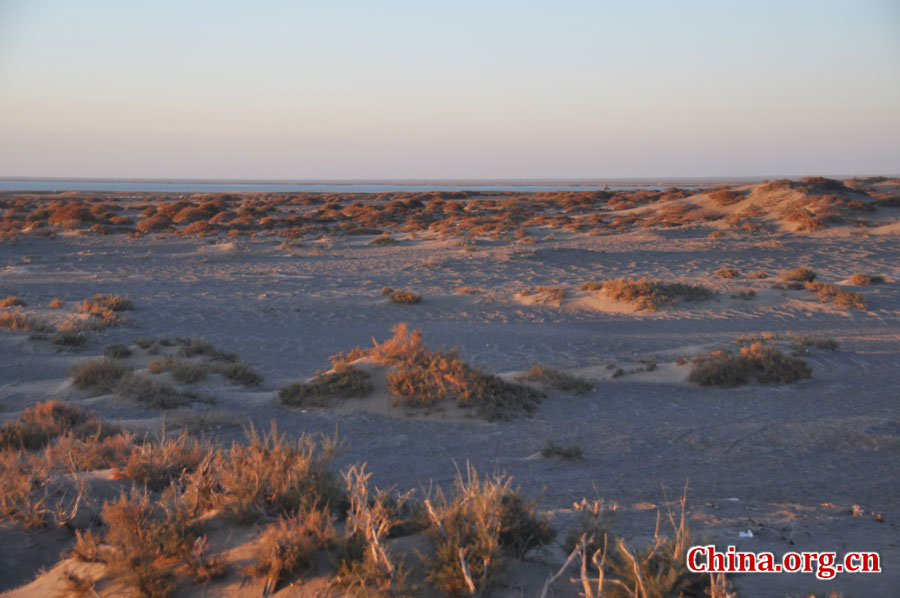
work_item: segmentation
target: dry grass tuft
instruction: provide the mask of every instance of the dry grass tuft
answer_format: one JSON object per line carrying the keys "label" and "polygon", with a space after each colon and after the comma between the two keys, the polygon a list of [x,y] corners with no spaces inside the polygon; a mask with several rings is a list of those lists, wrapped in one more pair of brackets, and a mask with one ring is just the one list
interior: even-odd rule
{"label": "dry grass tuft", "polygon": [[423,297],[411,291],[396,289],[387,287],[382,290],[382,294],[388,296],[392,303],[401,304],[416,304],[421,303]]}
{"label": "dry grass tuft", "polygon": [[49,302],[48,307],[51,309],[58,309],[62,308],[65,304],[61,299],[55,298]]}
{"label": "dry grass tuft", "polygon": [[715,272],[716,275],[723,278],[738,278],[741,274],[739,270],[735,268],[721,268]]}

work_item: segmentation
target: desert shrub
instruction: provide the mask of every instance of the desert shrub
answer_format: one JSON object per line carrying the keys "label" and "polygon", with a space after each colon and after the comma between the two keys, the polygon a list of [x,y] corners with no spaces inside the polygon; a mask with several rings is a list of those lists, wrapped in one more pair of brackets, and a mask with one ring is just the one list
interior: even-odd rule
{"label": "desert shrub", "polygon": [[359,598],[366,597],[406,595],[405,573],[400,565],[394,563],[386,541],[392,530],[403,523],[398,517],[407,502],[408,494],[396,497],[384,492],[369,493],[368,482],[371,475],[365,472],[365,466],[353,465],[343,474],[349,505],[345,535],[337,561],[339,567],[332,583]]}
{"label": "desert shrub", "polygon": [[741,201],[744,197],[742,193],[725,188],[721,188],[709,192],[709,197],[719,206],[725,207]]}
{"label": "desert shrub", "polygon": [[563,446],[557,444],[548,438],[543,448],[541,448],[540,453],[544,458],[560,458],[568,460],[581,460],[584,456],[584,451],[582,447],[578,445]]}
{"label": "desert shrub", "polygon": [[131,399],[150,407],[165,409],[173,409],[187,404],[189,399],[170,384],[166,384],[147,376],[133,373],[129,371],[120,378],[114,388],[117,395],[123,398]]}
{"label": "desert shrub", "polygon": [[0,428],[0,449],[13,448],[32,450],[45,446],[53,439],[73,429],[82,436],[95,429],[105,428],[99,419],[89,415],[79,407],[53,400],[40,403],[25,409],[19,419],[5,422]]}
{"label": "desert shrub", "polygon": [[586,291],[600,291],[603,287],[603,283],[598,281],[588,281],[581,284],[579,288]]}
{"label": "desert shrub", "polygon": [[777,384],[792,383],[811,376],[811,369],[806,362],[801,359],[784,355],[782,351],[757,340],[750,345],[742,347],[737,355],[722,349],[693,359],[694,366],[689,376],[691,381],[701,385],[730,387],[746,384],[753,376],[761,383],[773,383]]}
{"label": "desert shrub", "polygon": [[113,578],[131,587],[141,596],[148,598],[166,598],[172,594],[178,580],[181,561],[191,550],[199,534],[199,530],[189,523],[189,513],[171,497],[157,505],[146,492],[133,491],[105,504],[102,515],[107,528],[103,540],[108,548],[101,550],[99,555]]}
{"label": "desert shrub", "polygon": [[262,517],[295,512],[302,508],[313,510],[337,506],[341,493],[328,466],[340,446],[337,437],[316,437],[302,434],[293,445],[277,432],[274,422],[269,434],[260,435],[252,427],[248,432],[248,444],[234,442],[227,453],[221,450],[217,452],[213,468],[216,489],[213,500],[218,507],[222,508],[240,522],[249,523]]}
{"label": "desert shrub", "polygon": [[94,296],[91,300],[86,300],[77,304],[76,309],[79,313],[87,313],[102,319],[104,325],[111,326],[124,323],[125,319],[119,315],[120,312],[134,309],[134,305],[132,301],[118,295],[99,294]]}
{"label": "desert shrub", "polygon": [[177,353],[181,357],[191,358],[200,355],[212,360],[230,363],[237,362],[239,358],[237,354],[224,351],[224,350],[205,340],[198,337],[194,337],[189,339],[177,339],[178,344],[180,345]]}
{"label": "desert shrub", "polygon": [[177,223],[192,223],[199,220],[204,220],[210,217],[210,214],[206,211],[200,208],[194,207],[184,207],[172,216],[172,222]]}
{"label": "desert shrub", "polygon": [[791,336],[790,339],[795,352],[802,352],[812,347],[819,349],[833,351],[837,350],[839,344],[837,340],[830,338],[823,338],[800,336],[802,337]]}
{"label": "desert shrub", "polygon": [[544,295],[549,301],[562,301],[567,295],[566,291],[560,287],[538,286],[535,289],[535,293]]}
{"label": "desert shrub", "polygon": [[582,378],[567,373],[559,369],[546,366],[535,365],[526,372],[518,377],[520,379],[539,383],[547,387],[551,387],[566,392],[578,395],[591,391],[594,387],[590,382]]}
{"label": "desert shrub", "polygon": [[438,489],[434,501],[426,499],[425,503],[431,523],[429,533],[435,548],[434,557],[427,562],[427,579],[439,589],[454,595],[471,595],[482,592],[489,587],[502,569],[506,554],[522,557],[530,548],[551,541],[555,533],[546,521],[536,517],[534,505],[523,502],[511,488],[511,479],[507,476],[499,475],[492,478],[480,478],[473,467],[468,466],[466,478],[458,474],[452,493],[448,496]]}
{"label": "desert shrub", "polygon": [[678,300],[689,302],[698,302],[710,299],[716,294],[706,287],[681,283],[666,283],[658,281],[652,281],[646,278],[635,280],[623,278],[603,281],[602,290],[613,299],[630,303],[638,310],[645,310],[654,311],[666,304],[674,304]]}
{"label": "desert shrub", "polygon": [[85,345],[88,339],[86,334],[82,331],[74,330],[64,330],[57,333],[52,336],[52,342],[57,345],[68,347],[81,347]]}
{"label": "desert shrub", "polygon": [[540,402],[541,394],[527,387],[507,382],[497,377],[472,368],[454,352],[436,352],[426,351],[418,355],[415,359],[399,365],[387,375],[388,388],[397,404],[414,407],[431,406],[440,401],[447,400],[455,401],[461,406],[474,408],[478,414],[491,420],[508,419],[519,413],[533,414]]}
{"label": "desert shrub", "polygon": [[386,233],[371,240],[368,244],[375,245],[394,245],[399,242],[388,234]]}
{"label": "desert shrub", "polygon": [[0,308],[17,307],[22,307],[26,306],[26,302],[22,299],[18,297],[13,296],[9,296],[3,299],[0,299]]}
{"label": "desert shrub", "polygon": [[268,595],[276,591],[279,585],[301,570],[309,569],[313,564],[313,558],[317,552],[331,548],[335,542],[336,535],[331,524],[330,514],[326,510],[302,508],[294,514],[283,516],[277,521],[268,525],[262,533],[258,548],[251,564],[244,569],[245,574],[265,581],[263,595]]}
{"label": "desert shrub", "polygon": [[735,268],[721,268],[715,272],[716,275],[723,278],[735,278],[740,276],[740,271]]}
{"label": "desert shrub", "polygon": [[104,422],[100,422],[93,430],[89,427],[83,427],[81,432],[67,432],[59,437],[55,444],[48,447],[48,457],[52,462],[63,464],[67,468],[74,467],[76,471],[92,471],[120,466],[126,462],[133,449],[133,443],[131,435],[120,431]]}
{"label": "desert shrub", "polygon": [[411,291],[396,289],[392,289],[388,295],[392,303],[401,304],[416,304],[421,303],[422,300],[421,296]]}
{"label": "desert shrub", "polygon": [[113,359],[123,359],[131,356],[131,351],[125,344],[110,344],[104,347],[104,356]]}
{"label": "desert shrub", "polygon": [[793,270],[780,272],[780,277],[782,281],[789,282],[812,282],[817,278],[817,274],[812,269],[805,267],[799,267]]}
{"label": "desert shrub", "polygon": [[136,228],[142,233],[158,232],[171,229],[172,222],[170,218],[160,214],[157,214],[141,220],[137,223]]}
{"label": "desert shrub", "polygon": [[768,274],[764,271],[760,270],[752,273],[748,275],[750,278],[757,279],[763,279],[768,278]]}
{"label": "desert shrub", "polygon": [[394,403],[412,407],[428,407],[445,400],[456,401],[460,406],[473,408],[480,416],[493,420],[511,418],[523,413],[530,414],[535,411],[543,395],[530,388],[509,382],[471,367],[461,359],[455,351],[431,351],[422,342],[420,329],[410,332],[406,324],[399,324],[393,328],[394,336],[383,343],[378,343],[369,351],[359,352],[359,356],[368,355],[376,361],[394,368],[387,374],[388,388],[393,396]]}
{"label": "desert shrub", "polygon": [[209,444],[188,436],[186,431],[174,438],[165,438],[165,431],[158,440],[135,445],[119,475],[138,482],[153,491],[160,491],[185,474],[195,470],[211,452]]}
{"label": "desert shrub", "polygon": [[58,309],[62,308],[65,304],[61,299],[55,298],[49,302],[48,307],[51,309]]}
{"label": "desert shrub", "polygon": [[73,367],[70,373],[74,385],[81,390],[89,390],[97,392],[111,392],[117,388],[123,377],[132,370],[128,366],[117,360],[105,357],[83,362]]}
{"label": "desert shrub", "polygon": [[[630,549],[621,538],[611,541],[608,535],[602,545],[587,546],[591,538],[584,537],[579,550],[584,551],[581,578],[574,580],[582,583],[587,595],[614,598],[634,598],[636,590],[641,596],[654,597],[685,596],[710,596],[725,597],[730,596],[724,576],[716,576],[690,572],[686,563],[687,549],[693,544],[686,520],[683,498],[680,520],[676,522],[674,515],[669,511],[667,518],[672,530],[672,536],[662,535],[658,526],[650,543],[642,549]],[[586,571],[589,562],[593,564],[594,570],[603,572],[592,579]],[[587,555],[595,548],[592,557]]]}
{"label": "desert shrub", "polygon": [[171,356],[164,357],[166,358],[151,361],[148,365],[148,372],[155,374],[169,372],[174,380],[182,384],[191,384],[200,381],[206,377],[207,370],[203,365],[187,360],[177,359]]}
{"label": "desert shrub", "polygon": [[45,329],[45,325],[38,320],[26,315],[18,309],[13,311],[6,311],[0,312],[0,329],[16,331],[40,331]]}
{"label": "desert shrub", "polygon": [[744,300],[752,300],[757,296],[757,292],[751,289],[749,290],[745,290],[739,291],[731,295],[733,299],[734,298]]}
{"label": "desert shrub", "polygon": [[20,523],[27,529],[43,527],[49,522],[54,514],[49,498],[49,487],[52,479],[49,464],[33,455],[19,450],[0,450],[0,520],[9,519]]}
{"label": "desert shrub", "polygon": [[221,364],[214,370],[221,374],[231,381],[240,384],[247,386],[255,386],[260,384],[264,379],[262,375],[256,371],[248,364],[241,362]]}
{"label": "desert shrub", "polygon": [[778,349],[760,342],[756,342],[748,346],[742,347],[739,355],[748,362],[754,375],[760,383],[792,383],[811,376],[811,368],[803,360],[785,355]]}
{"label": "desert shrub", "polygon": [[360,397],[364,396],[373,390],[371,377],[368,373],[348,366],[344,366],[329,372],[319,371],[311,381],[294,383],[281,389],[279,393],[279,399],[282,404],[291,406],[314,407],[322,407],[327,406],[329,398],[336,397],[345,398]]}
{"label": "desert shrub", "polygon": [[861,310],[865,309],[867,305],[865,300],[861,294],[845,290],[833,284],[815,281],[805,283],[806,288],[814,292],[819,299],[823,302],[831,302],[840,307],[848,309],[857,309]]}
{"label": "desert shrub", "polygon": [[154,343],[151,339],[144,337],[135,337],[132,341],[136,346],[142,349],[147,349]]}
{"label": "desert shrub", "polygon": [[465,287],[460,287],[456,289],[456,294],[467,295],[471,295],[478,294],[482,291],[475,287],[467,286],[463,286]]}
{"label": "desert shrub", "polygon": [[884,283],[884,277],[879,275],[871,275],[860,272],[857,272],[852,275],[850,279],[851,284],[861,286],[865,286]]}

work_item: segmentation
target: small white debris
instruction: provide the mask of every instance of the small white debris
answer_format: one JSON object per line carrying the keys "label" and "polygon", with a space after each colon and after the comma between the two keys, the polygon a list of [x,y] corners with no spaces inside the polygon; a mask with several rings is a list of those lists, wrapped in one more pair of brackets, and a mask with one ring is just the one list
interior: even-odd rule
{"label": "small white debris", "polygon": [[754,535],[753,535],[752,531],[748,529],[745,533],[744,531],[739,532],[739,537],[742,538],[753,538]]}

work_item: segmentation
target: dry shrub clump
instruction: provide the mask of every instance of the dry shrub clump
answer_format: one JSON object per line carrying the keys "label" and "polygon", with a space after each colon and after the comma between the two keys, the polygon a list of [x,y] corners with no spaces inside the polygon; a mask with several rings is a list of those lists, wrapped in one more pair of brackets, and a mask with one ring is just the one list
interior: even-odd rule
{"label": "dry shrub clump", "polygon": [[421,303],[422,299],[421,296],[411,291],[396,289],[389,287],[382,288],[381,294],[388,297],[392,303],[403,304],[416,304]]}
{"label": "dry shrub clump", "polygon": [[126,345],[117,343],[115,344],[110,344],[104,347],[104,356],[113,359],[124,359],[131,356],[132,352]]}
{"label": "dry shrub clump", "polygon": [[83,362],[73,367],[70,373],[74,385],[81,390],[90,390],[96,392],[111,392],[116,389],[124,376],[131,372],[131,368],[116,359],[105,357]]}
{"label": "dry shrub clump", "polygon": [[885,280],[883,276],[877,275],[871,275],[861,272],[857,272],[852,275],[850,279],[851,284],[859,286],[866,286],[884,283]]}
{"label": "dry shrub clump", "polygon": [[102,294],[97,294],[90,300],[86,300],[77,304],[76,310],[80,313],[86,313],[101,318],[104,325],[110,326],[124,323],[125,319],[118,312],[126,311],[135,309],[132,301],[124,297],[118,295]]}
{"label": "dry shrub clump", "polygon": [[244,569],[244,573],[252,577],[265,581],[263,596],[267,596],[276,591],[279,585],[301,570],[311,570],[314,557],[318,552],[332,548],[336,542],[337,536],[331,523],[330,513],[326,510],[301,508],[297,512],[280,517],[277,521],[268,525],[264,530],[252,562]]}
{"label": "dry shrub clump", "polygon": [[281,389],[279,393],[280,403],[291,406],[312,407],[326,407],[329,403],[329,399],[336,397],[343,398],[363,397],[373,390],[370,376],[367,372],[345,365],[338,365],[331,371],[319,371],[311,381],[294,383]]}
{"label": "dry shrub clump", "polygon": [[46,446],[51,440],[71,431],[76,437],[83,438],[110,435],[111,428],[95,417],[75,406],[55,400],[39,403],[26,409],[17,420],[5,422],[0,429],[0,449],[12,448],[31,450]]}
{"label": "dry shrub clump", "polygon": [[718,350],[711,353],[699,356],[693,359],[694,366],[689,376],[691,381],[704,386],[715,386],[732,387],[745,384],[754,376],[762,384],[771,383],[778,384],[793,383],[811,376],[812,370],[804,360],[786,355],[779,350],[760,341],[755,341],[751,345],[742,347],[737,354],[724,350]]}
{"label": "dry shrub clump", "polygon": [[26,306],[26,302],[22,299],[18,297],[14,296],[9,296],[3,299],[0,299],[0,308],[18,307],[22,307]]}
{"label": "dry shrub clump", "polygon": [[507,382],[499,377],[485,373],[463,361],[455,351],[432,351],[421,342],[421,331],[410,332],[405,324],[399,324],[393,328],[394,337],[382,344],[376,343],[369,353],[375,360],[395,368],[387,375],[388,388],[394,397],[394,403],[412,407],[428,407],[445,400],[455,401],[458,405],[475,409],[478,414],[491,420],[508,419],[519,413],[531,414],[535,411],[542,395],[531,388]]}
{"label": "dry shrub clump", "polygon": [[811,282],[817,279],[817,273],[810,268],[804,266],[788,271],[781,271],[780,276],[781,280],[787,282]]}
{"label": "dry shrub clump", "polygon": [[518,379],[538,383],[544,386],[578,395],[590,392],[595,387],[590,382],[582,378],[569,374],[562,370],[546,366],[541,366],[537,365],[532,367],[524,373],[518,376]]}
{"label": "dry shrub clump", "polygon": [[[338,558],[338,569],[332,583],[357,597],[395,596],[407,596],[406,573],[400,563],[395,563],[386,541],[396,529],[409,532],[405,527],[409,523],[410,513],[414,519],[418,513],[413,509],[407,509],[409,493],[397,496],[385,491],[370,492],[369,487],[370,474],[365,472],[365,466],[352,465],[343,475],[349,503],[347,514],[345,535]],[[411,523],[417,529],[423,527],[421,523]]]}
{"label": "dry shrub clump", "polygon": [[425,506],[431,525],[428,531],[435,548],[435,555],[427,564],[428,570],[427,579],[439,589],[454,595],[478,595],[487,588],[502,570],[505,558],[509,556],[520,558],[533,548],[551,542],[556,534],[547,520],[536,515],[536,505],[524,502],[511,487],[511,477],[500,475],[491,478],[479,476],[473,467],[468,465],[465,478],[459,472],[452,493],[448,496],[438,489],[433,500],[425,499]]}
{"label": "dry shrub clump", "polygon": [[548,458],[559,458],[567,460],[579,460],[584,458],[584,451],[582,447],[578,445],[573,445],[565,446],[557,444],[552,439],[548,439],[540,451],[541,456]]}
{"label": "dry shrub clump", "polygon": [[18,309],[13,311],[6,311],[0,312],[0,329],[16,331],[40,331],[45,329],[45,325],[39,321],[25,314]]}
{"label": "dry shrub clump", "polygon": [[160,491],[185,474],[196,470],[212,451],[208,443],[188,436],[186,431],[174,438],[166,438],[164,429],[159,440],[135,445],[118,475],[125,478],[135,480],[153,491]]}
{"label": "dry shrub clump", "polygon": [[165,372],[169,372],[174,380],[182,384],[191,384],[200,381],[206,377],[207,371],[203,365],[187,360],[177,359],[171,356],[164,357],[166,358],[151,361],[148,366],[150,373],[157,374]]}
{"label": "dry shrub clump", "polygon": [[714,291],[703,286],[680,283],[668,283],[641,278],[637,280],[622,278],[603,281],[602,290],[613,299],[630,303],[638,310],[656,311],[663,305],[674,305],[678,299],[687,302],[697,302],[709,300],[715,295]]}
{"label": "dry shrub clump", "polygon": [[264,379],[262,375],[256,371],[248,364],[241,362],[223,364],[217,367],[215,371],[235,383],[247,386],[255,386],[260,384]]}
{"label": "dry shrub clump", "polygon": [[738,278],[741,274],[739,270],[735,268],[721,268],[714,273],[721,278]]}
{"label": "dry shrub clump", "polygon": [[225,573],[223,563],[207,558],[202,553],[205,541],[198,526],[191,521],[196,514],[191,505],[175,492],[167,491],[159,501],[153,501],[148,493],[134,490],[103,506],[103,519],[107,527],[102,546],[93,535],[78,543],[84,545],[74,551],[105,563],[108,573],[115,579],[132,588],[145,598],[167,598],[174,590],[179,578],[197,572],[201,580],[206,577],[218,577]]}
{"label": "dry shrub clump", "polygon": [[189,397],[181,393],[172,385],[158,381],[150,377],[134,373],[128,372],[120,378],[119,383],[115,386],[115,391],[118,396],[131,399],[150,407],[164,409],[173,409],[189,403]]}
{"label": "dry shrub clump", "polygon": [[233,443],[229,451],[217,450],[207,482],[215,487],[211,492],[215,506],[223,509],[241,523],[249,523],[260,518],[296,512],[302,508],[319,509],[329,506],[335,509],[341,492],[328,466],[341,447],[337,437],[317,437],[302,434],[293,445],[279,434],[274,424],[268,434],[260,435],[251,426],[247,444]]}
{"label": "dry shrub clump", "polygon": [[815,281],[805,283],[806,288],[814,292],[819,299],[823,302],[831,302],[840,307],[847,309],[857,309],[861,310],[865,309],[867,305],[865,300],[861,294],[845,290],[833,284]]}
{"label": "dry shrub clump", "polygon": [[[571,580],[582,587],[586,598],[687,597],[734,598],[723,574],[710,575],[691,572],[687,567],[686,559],[688,548],[694,544],[687,523],[685,508],[686,497],[681,500],[681,513],[679,521],[669,510],[667,517],[672,533],[671,537],[661,534],[658,525],[651,542],[642,549],[629,548],[622,538],[613,538],[601,528],[585,531],[567,560],[558,573],[548,579],[544,586],[544,596],[551,585],[576,561],[581,560],[580,575]],[[575,508],[591,508],[585,502]]]}

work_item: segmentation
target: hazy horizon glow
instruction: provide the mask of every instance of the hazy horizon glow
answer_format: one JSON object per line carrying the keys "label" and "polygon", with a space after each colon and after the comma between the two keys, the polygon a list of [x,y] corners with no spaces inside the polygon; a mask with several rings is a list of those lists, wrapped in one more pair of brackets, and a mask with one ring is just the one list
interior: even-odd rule
{"label": "hazy horizon glow", "polygon": [[580,178],[774,176],[802,174],[895,174],[900,172],[900,5],[892,0],[769,2],[516,2],[338,2],[212,1],[135,3],[110,1],[0,0],[0,176],[279,179]]}

